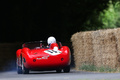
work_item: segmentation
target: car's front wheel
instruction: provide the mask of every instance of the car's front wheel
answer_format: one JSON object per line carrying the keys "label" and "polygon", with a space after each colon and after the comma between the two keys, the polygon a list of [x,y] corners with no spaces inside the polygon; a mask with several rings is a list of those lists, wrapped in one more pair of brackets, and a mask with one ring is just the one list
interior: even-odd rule
{"label": "car's front wheel", "polygon": [[25,68],[24,63],[23,65],[23,60],[22,63],[22,73],[25,74],[29,74],[29,69]]}
{"label": "car's front wheel", "polygon": [[18,57],[17,59],[17,64],[16,62],[17,66],[17,72],[18,74],[22,74],[22,67],[18,66]]}
{"label": "car's front wheel", "polygon": [[18,74],[22,74],[22,67],[18,66],[17,67],[17,72]]}

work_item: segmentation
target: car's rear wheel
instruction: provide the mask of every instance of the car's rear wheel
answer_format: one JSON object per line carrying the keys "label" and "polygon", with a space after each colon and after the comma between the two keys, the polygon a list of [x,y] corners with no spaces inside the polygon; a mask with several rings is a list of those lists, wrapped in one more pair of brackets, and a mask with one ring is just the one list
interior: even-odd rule
{"label": "car's rear wheel", "polygon": [[63,71],[66,73],[70,72],[70,66],[65,66],[67,67],[64,67]]}
{"label": "car's rear wheel", "polygon": [[23,65],[23,60],[22,63],[22,73],[25,74],[29,74],[29,69],[25,68],[24,63]]}
{"label": "car's rear wheel", "polygon": [[62,71],[62,69],[56,69],[57,74],[58,73],[61,73]]}

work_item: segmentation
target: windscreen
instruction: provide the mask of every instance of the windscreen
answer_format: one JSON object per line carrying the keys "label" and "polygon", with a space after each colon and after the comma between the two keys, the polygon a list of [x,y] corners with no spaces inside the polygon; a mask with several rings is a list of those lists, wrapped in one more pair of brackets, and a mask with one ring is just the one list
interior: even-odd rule
{"label": "windscreen", "polygon": [[[39,49],[45,48],[46,49],[50,47],[48,46],[47,42],[43,41],[36,41],[34,42],[28,42],[23,44],[22,46],[23,48],[26,47],[30,49],[41,48]],[[57,42],[57,43],[59,47],[59,48],[63,46],[62,45],[61,42]]]}
{"label": "windscreen", "polygon": [[26,47],[30,49],[39,48],[44,48],[48,46],[46,42],[41,41],[37,41],[35,42],[30,42],[24,43],[22,47]]}

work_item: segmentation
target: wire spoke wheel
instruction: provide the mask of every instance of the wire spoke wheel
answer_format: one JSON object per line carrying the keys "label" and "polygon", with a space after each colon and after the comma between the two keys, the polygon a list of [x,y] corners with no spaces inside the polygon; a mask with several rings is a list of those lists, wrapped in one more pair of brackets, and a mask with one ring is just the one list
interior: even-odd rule
{"label": "wire spoke wheel", "polygon": [[17,60],[17,72],[18,74],[22,74],[22,67],[18,66],[18,57]]}
{"label": "wire spoke wheel", "polygon": [[25,74],[29,74],[29,69],[25,68],[24,63],[23,65],[23,60],[22,63],[22,73]]}

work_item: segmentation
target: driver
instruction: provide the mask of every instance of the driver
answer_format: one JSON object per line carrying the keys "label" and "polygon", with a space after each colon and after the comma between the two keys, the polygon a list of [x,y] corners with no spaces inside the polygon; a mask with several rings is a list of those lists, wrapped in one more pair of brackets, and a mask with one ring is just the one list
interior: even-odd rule
{"label": "driver", "polygon": [[58,44],[56,43],[56,39],[52,36],[50,37],[49,37],[47,41],[49,48],[53,49],[57,54],[58,48]]}
{"label": "driver", "polygon": [[47,39],[47,42],[49,46],[53,43],[56,43],[56,41],[55,37],[51,36]]}

